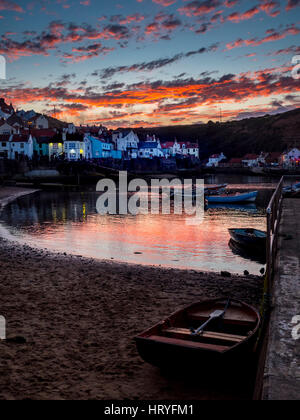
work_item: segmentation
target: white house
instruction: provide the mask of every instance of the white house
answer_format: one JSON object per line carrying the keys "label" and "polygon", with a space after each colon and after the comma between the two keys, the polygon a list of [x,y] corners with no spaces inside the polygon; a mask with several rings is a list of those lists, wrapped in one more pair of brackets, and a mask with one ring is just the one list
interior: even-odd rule
{"label": "white house", "polygon": [[68,125],[66,129],[66,131],[70,134],[75,134],[76,132],[76,128],[74,124],[72,123],[68,123]]}
{"label": "white house", "polygon": [[122,151],[124,156],[129,158],[134,159],[138,157],[138,151],[139,139],[137,135],[132,130],[128,130],[128,131],[119,132],[114,134],[113,136],[113,140],[116,144],[116,147],[118,151]]}
{"label": "white house", "polygon": [[175,142],[166,142],[162,144],[162,149],[165,157],[167,158],[171,156],[181,155],[184,156],[188,157],[189,156],[199,158],[199,148],[198,144],[189,142],[178,142],[175,138]]}
{"label": "white house", "polygon": [[218,167],[221,161],[226,159],[226,156],[223,153],[219,154],[215,154],[209,157],[209,160],[206,166],[209,167]]}
{"label": "white house", "polygon": [[0,121],[0,135],[6,135],[15,134],[17,131],[17,129],[10,125],[5,121]]}
{"label": "white house", "polygon": [[259,166],[260,158],[260,156],[255,154],[249,154],[245,155],[242,161],[243,166],[246,167],[255,167]]}
{"label": "white house", "polygon": [[283,154],[282,157],[283,165],[287,167],[290,166],[296,166],[300,164],[300,150],[296,148],[294,148],[289,151],[289,152]]}
{"label": "white house", "polygon": [[160,142],[159,139],[151,138],[148,136],[146,142],[140,142],[139,144],[138,157],[143,158],[150,158],[157,157],[159,158],[164,157],[164,153]]}
{"label": "white house", "polygon": [[198,144],[194,143],[186,142],[188,143],[181,143],[182,145],[182,154],[185,156],[192,156],[196,158],[199,158],[199,148]]}
{"label": "white house", "polygon": [[68,160],[75,160],[92,159],[92,144],[88,136],[84,136],[79,134],[74,134],[70,135],[66,135],[64,142],[64,151],[65,155]]}
{"label": "white house", "polygon": [[11,135],[1,135],[0,138],[0,157],[3,157],[8,158],[10,154],[10,144],[9,142]]}
{"label": "white house", "polygon": [[33,143],[33,139],[31,134],[26,135],[22,134],[14,134],[10,136],[9,142],[10,148],[8,157],[11,159],[16,159],[16,160],[22,156],[25,156],[32,160],[34,147]]}
{"label": "white house", "polygon": [[49,122],[47,117],[43,115],[39,115],[34,117],[29,121],[31,126],[38,129],[48,129],[49,127]]}

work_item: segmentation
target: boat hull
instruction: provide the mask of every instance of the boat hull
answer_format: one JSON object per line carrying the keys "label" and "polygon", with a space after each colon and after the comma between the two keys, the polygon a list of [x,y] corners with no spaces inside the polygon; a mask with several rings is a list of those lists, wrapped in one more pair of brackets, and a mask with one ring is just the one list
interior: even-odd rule
{"label": "boat hull", "polygon": [[[266,248],[266,238],[267,236],[265,232],[260,231],[253,229],[248,230],[246,229],[229,229],[229,232],[232,239],[240,245],[247,247],[254,248],[259,248],[263,249]],[[246,232],[249,231],[254,232],[251,234]]]}
{"label": "boat hull", "polygon": [[[206,342],[207,338],[202,336],[198,339],[188,335],[184,341],[181,336],[181,331],[189,331],[185,329],[170,328],[180,333],[168,336],[169,326],[183,325],[185,323],[184,318],[190,313],[191,319],[187,321],[187,324],[194,322],[191,318],[193,313],[197,314],[198,306],[201,311],[201,304],[196,304],[174,314],[161,323],[156,325],[135,338],[137,349],[142,359],[148,363],[160,367],[177,366],[175,367],[186,367],[192,365],[202,369],[209,367],[212,362],[214,366],[223,365],[225,361],[229,367],[232,363],[236,364],[239,360],[244,362],[246,357],[253,354],[253,349],[256,342],[260,323],[260,317],[257,311],[253,308],[241,302],[239,302],[251,321],[251,332],[248,331],[246,316],[244,321],[240,321],[240,325],[230,324],[230,318],[224,317],[224,327],[225,331],[230,332],[239,327],[242,334],[244,334],[244,339],[240,342],[228,345],[227,338],[236,336],[224,333],[225,341],[221,341],[210,339]],[[226,301],[220,299],[218,300],[202,302],[209,312],[210,303],[212,307],[222,307]],[[209,336],[221,333],[211,332],[207,331],[207,335]],[[216,323],[209,328],[218,330]],[[201,324],[205,317],[202,317],[197,322]],[[236,306],[238,301],[234,301]],[[219,306],[217,302],[221,302]]]}
{"label": "boat hull", "polygon": [[256,201],[258,193],[257,191],[254,192],[234,195],[220,196],[208,196],[207,199],[209,204],[212,203],[253,203]]}

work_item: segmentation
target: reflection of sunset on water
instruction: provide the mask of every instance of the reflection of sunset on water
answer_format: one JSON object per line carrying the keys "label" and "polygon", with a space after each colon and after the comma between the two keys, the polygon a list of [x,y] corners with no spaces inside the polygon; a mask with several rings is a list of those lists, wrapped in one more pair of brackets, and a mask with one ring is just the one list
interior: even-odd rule
{"label": "reflection of sunset on water", "polygon": [[233,253],[228,244],[229,240],[228,227],[252,227],[265,230],[265,218],[263,213],[254,206],[236,209],[210,209],[206,212],[204,222],[198,225],[189,226],[186,222],[187,216],[171,215],[156,215],[122,216],[110,215],[102,216],[96,213],[96,207],[97,195],[93,192],[64,194],[58,193],[42,193],[35,197],[27,197],[17,201],[8,206],[2,215],[1,221],[5,228],[19,239],[34,246],[101,259],[111,259],[133,263],[147,264],[212,271],[228,270],[241,273],[246,269],[253,274],[258,274],[261,265]]}

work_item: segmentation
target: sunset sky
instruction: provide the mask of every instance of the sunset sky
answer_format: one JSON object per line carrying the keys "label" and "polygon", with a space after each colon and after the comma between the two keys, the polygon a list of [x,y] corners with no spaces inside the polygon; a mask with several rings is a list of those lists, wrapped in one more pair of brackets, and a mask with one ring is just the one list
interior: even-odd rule
{"label": "sunset sky", "polygon": [[31,109],[79,124],[101,123],[112,128],[123,126],[154,126],[172,124],[186,124],[220,120],[220,109],[224,120],[232,119],[290,110],[300,105],[300,81],[293,78],[291,74],[293,57],[300,54],[300,0],[207,0],[203,1],[173,0],[36,0],[22,1],[0,0],[0,54],[7,58],[7,80],[0,80],[0,95],[17,107],[27,110]]}

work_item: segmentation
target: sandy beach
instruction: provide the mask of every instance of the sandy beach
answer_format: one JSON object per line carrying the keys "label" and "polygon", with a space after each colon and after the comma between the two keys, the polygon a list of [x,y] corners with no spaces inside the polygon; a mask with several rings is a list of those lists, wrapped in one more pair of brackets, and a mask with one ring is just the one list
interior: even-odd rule
{"label": "sandy beach", "polygon": [[[139,400],[170,399],[188,400],[195,399],[251,399],[251,383],[236,384],[236,388],[203,384],[196,378],[187,381],[186,376],[165,375],[158,369],[143,362],[138,355],[133,338],[137,334],[177,310],[199,300],[221,296],[237,298],[258,307],[262,292],[262,279],[254,276],[245,277],[233,276],[229,278],[217,274],[124,264],[107,261],[98,261],[77,256],[50,253],[46,250],[35,249],[0,238],[0,314],[7,319],[7,341],[0,342],[0,399],[123,399]],[[0,203],[6,203],[22,191],[2,189],[0,193]]]}

